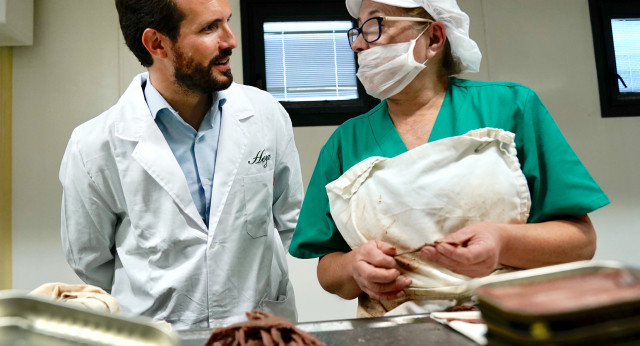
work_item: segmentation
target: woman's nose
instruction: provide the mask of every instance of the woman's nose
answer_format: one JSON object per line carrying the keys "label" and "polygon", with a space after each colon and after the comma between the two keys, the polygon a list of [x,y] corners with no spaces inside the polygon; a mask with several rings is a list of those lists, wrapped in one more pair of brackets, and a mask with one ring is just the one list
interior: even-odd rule
{"label": "woman's nose", "polygon": [[356,38],[351,44],[351,49],[357,53],[365,50],[369,48],[369,44],[364,40],[363,35],[364,34],[359,34]]}

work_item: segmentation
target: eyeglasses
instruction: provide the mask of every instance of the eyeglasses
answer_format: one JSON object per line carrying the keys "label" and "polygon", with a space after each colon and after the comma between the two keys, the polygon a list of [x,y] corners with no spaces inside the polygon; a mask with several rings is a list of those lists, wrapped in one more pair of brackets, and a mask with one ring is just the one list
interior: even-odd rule
{"label": "eyeglasses", "polygon": [[433,21],[428,19],[415,17],[404,17],[385,16],[381,17],[373,17],[367,20],[358,28],[351,28],[347,33],[350,45],[352,45],[360,34],[362,34],[363,38],[367,43],[371,43],[377,41],[381,36],[381,27],[382,21],[402,21],[425,22],[432,23]]}

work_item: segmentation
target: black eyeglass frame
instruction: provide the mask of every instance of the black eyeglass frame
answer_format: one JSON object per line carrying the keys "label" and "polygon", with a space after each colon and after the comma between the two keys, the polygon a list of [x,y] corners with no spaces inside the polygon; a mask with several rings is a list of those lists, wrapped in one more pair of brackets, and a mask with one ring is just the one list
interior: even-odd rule
{"label": "black eyeglass frame", "polygon": [[[366,43],[372,43],[380,39],[382,31],[381,25],[383,21],[407,21],[420,22],[433,23],[434,21],[429,19],[416,17],[409,17],[387,16],[380,16],[367,19],[360,27],[355,27],[348,30],[347,34],[350,46],[352,45],[361,33]],[[375,39],[369,40],[362,29],[366,24],[372,20],[376,20],[378,25],[378,34]]]}

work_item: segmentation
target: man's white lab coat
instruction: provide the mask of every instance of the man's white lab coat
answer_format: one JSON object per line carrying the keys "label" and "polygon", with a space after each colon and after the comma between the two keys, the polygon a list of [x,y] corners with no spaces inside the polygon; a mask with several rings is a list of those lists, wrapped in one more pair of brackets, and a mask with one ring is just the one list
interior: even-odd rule
{"label": "man's white lab coat", "polygon": [[285,110],[267,92],[233,83],[224,93],[227,99],[222,109],[222,123],[212,195],[209,230],[205,226],[191,197],[184,174],[151,115],[144,98],[142,85],[148,80],[148,73],[137,75],[117,104],[99,116],[77,127],[72,134],[61,164],[60,177],[63,187],[62,216],[62,241],[67,260],[83,281],[104,288],[117,299],[125,313],[149,316],[172,323],[176,329],[216,327],[242,320],[246,311],[258,308],[296,321],[295,303],[286,263],[286,250],[297,221],[303,193],[299,160],[290,120]]}

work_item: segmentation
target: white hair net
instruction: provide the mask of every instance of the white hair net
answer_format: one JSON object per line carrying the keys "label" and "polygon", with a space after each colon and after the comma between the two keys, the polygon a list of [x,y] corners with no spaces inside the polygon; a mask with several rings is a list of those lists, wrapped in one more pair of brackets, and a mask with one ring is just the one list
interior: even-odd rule
{"label": "white hair net", "polygon": [[[371,0],[373,1],[393,6],[405,8],[410,8],[423,7],[437,21],[444,23],[446,30],[446,35],[451,47],[453,56],[460,61],[462,69],[461,73],[474,72],[479,72],[482,55],[476,43],[469,36],[469,27],[470,21],[468,15],[461,10],[457,4],[457,0]],[[346,6],[351,16],[355,18],[359,18],[359,12],[362,0],[346,0]]]}

